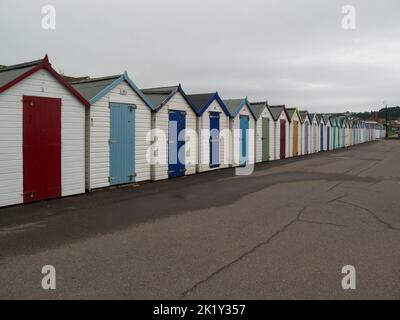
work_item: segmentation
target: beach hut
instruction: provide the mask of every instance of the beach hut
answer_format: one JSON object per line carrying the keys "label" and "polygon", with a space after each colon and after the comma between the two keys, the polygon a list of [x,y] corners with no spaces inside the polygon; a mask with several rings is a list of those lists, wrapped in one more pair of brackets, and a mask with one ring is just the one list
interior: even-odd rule
{"label": "beach hut", "polygon": [[326,151],[326,128],[325,117],[321,114],[318,115],[319,127],[319,135],[320,151]]}
{"label": "beach hut", "polygon": [[256,122],[255,142],[256,152],[256,163],[260,162],[269,161],[275,160],[274,151],[275,146],[274,145],[275,138],[274,137],[274,120],[268,106],[268,102],[251,102],[250,105],[252,109],[255,116]]}
{"label": "beach hut", "polygon": [[365,122],[367,137],[367,141],[373,141],[382,138],[384,138],[386,134],[385,128],[380,124],[375,121],[367,121]]}
{"label": "beach hut", "polygon": [[363,143],[367,142],[367,128],[366,123],[364,120],[363,122],[362,135]]}
{"label": "beach hut", "polygon": [[199,138],[198,142],[199,154],[199,162],[197,166],[197,171],[201,172],[213,170],[220,168],[225,168],[229,166],[230,141],[229,120],[230,115],[228,110],[217,92],[212,93],[196,94],[188,95],[189,98],[197,114],[197,126]]}
{"label": "beach hut", "polygon": [[297,108],[287,108],[287,112],[290,118],[289,134],[290,152],[290,157],[298,156],[301,155],[301,151],[302,145],[301,147],[302,139],[302,126],[301,117]]}
{"label": "beach hut", "polygon": [[358,121],[356,118],[353,122],[353,144],[356,145],[358,144],[358,129],[357,131],[358,125]]}
{"label": "beach hut", "polygon": [[349,146],[352,146],[354,143],[354,123],[353,119],[350,119],[348,123],[349,125]]}
{"label": "beach hut", "polygon": [[350,119],[346,117],[345,120],[345,147],[349,147],[350,145]]}
{"label": "beach hut", "polygon": [[1,155],[0,168],[0,206],[11,205],[67,196],[85,192],[85,109],[89,108],[89,103],[62,77],[53,69],[46,54],[45,59],[5,67],[0,69],[0,151]]}
{"label": "beach hut", "polygon": [[231,145],[231,160],[230,162],[233,167],[240,166],[244,166],[247,164],[255,164],[255,116],[249,103],[246,97],[243,99],[232,99],[223,101],[229,111],[230,117]]}
{"label": "beach hut", "polygon": [[320,148],[319,137],[319,119],[317,115],[318,114],[312,113],[314,114],[310,114],[311,124],[311,133],[312,137],[311,141],[312,147],[312,153],[316,153],[320,151],[319,146]]}
{"label": "beach hut", "polygon": [[365,142],[364,133],[365,122],[362,119],[360,122],[360,143],[364,143]]}
{"label": "beach hut", "polygon": [[323,117],[324,119],[326,131],[325,138],[325,143],[324,141],[325,147],[324,151],[328,151],[332,150],[332,124],[329,115],[324,115]]}
{"label": "beach hut", "polygon": [[285,107],[285,105],[278,105],[274,106],[269,106],[269,109],[274,120],[274,128],[275,126],[274,135],[275,140],[274,142],[275,150],[274,155],[274,159],[283,159],[288,158],[290,153],[289,148],[290,147],[289,140],[289,131],[290,119]]}
{"label": "beach hut", "polygon": [[150,163],[146,156],[148,150],[150,146],[150,140],[146,138],[151,128],[151,104],[126,73],[118,75],[96,78],[91,78],[71,82],[73,86],[84,98],[88,100],[91,106],[86,112],[86,189],[90,190],[98,188],[150,180]]}
{"label": "beach hut", "polygon": [[338,148],[338,141],[337,137],[338,133],[337,118],[332,116],[330,117],[332,136],[331,142],[332,140],[332,145],[331,149],[334,150]]}
{"label": "beach hut", "polygon": [[360,144],[361,142],[361,131],[362,121],[361,119],[357,119],[357,128],[356,133],[357,131],[357,136],[356,141],[357,139],[357,144]]}
{"label": "beach hut", "polygon": [[300,111],[300,113],[302,124],[302,149],[301,153],[302,155],[306,155],[312,153],[312,120],[308,111]]}
{"label": "beach hut", "polygon": [[346,117],[341,117],[341,148],[347,147],[346,146],[346,136],[347,124]]}
{"label": "beach hut", "polygon": [[336,137],[336,143],[337,149],[340,149],[342,146],[342,142],[341,138],[342,134],[342,121],[341,117],[335,117],[336,123],[337,132]]}
{"label": "beach hut", "polygon": [[360,120],[358,122],[358,144],[361,144],[362,142],[362,128],[363,122],[364,121]]}
{"label": "beach hut", "polygon": [[359,128],[360,122],[358,119],[355,122],[355,143],[356,145],[359,144],[359,130],[360,132]]}
{"label": "beach hut", "polygon": [[334,148],[339,149],[341,146],[341,141],[340,137],[341,135],[341,123],[340,116],[335,116],[334,119],[336,128],[335,143],[336,147]]}
{"label": "beach hut", "polygon": [[152,131],[150,139],[152,143],[150,148],[151,166],[151,180],[160,180],[178,177],[186,175],[195,174],[198,161],[197,146],[198,142],[197,127],[197,114],[189,99],[180,85],[174,86],[142,89],[142,92],[151,104],[154,110],[151,115],[151,125]]}
{"label": "beach hut", "polygon": [[341,138],[340,140],[341,132],[341,123],[340,116],[335,116],[334,119],[336,127],[336,131],[335,140],[336,147],[334,148],[339,149],[341,146]]}
{"label": "beach hut", "polygon": [[358,119],[355,119],[354,122],[353,126],[353,130],[354,138],[353,136],[354,145],[357,145],[358,143]]}

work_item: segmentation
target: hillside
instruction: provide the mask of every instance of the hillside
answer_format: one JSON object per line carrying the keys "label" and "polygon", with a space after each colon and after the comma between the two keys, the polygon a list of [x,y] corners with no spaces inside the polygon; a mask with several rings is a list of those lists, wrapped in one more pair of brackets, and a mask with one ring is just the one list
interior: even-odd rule
{"label": "hillside", "polygon": [[[383,108],[376,112],[370,112],[352,113],[352,115],[363,120],[372,120],[385,119],[386,115],[386,110],[387,109]],[[388,119],[391,120],[400,120],[400,106],[396,106],[398,107],[389,107],[388,110]]]}

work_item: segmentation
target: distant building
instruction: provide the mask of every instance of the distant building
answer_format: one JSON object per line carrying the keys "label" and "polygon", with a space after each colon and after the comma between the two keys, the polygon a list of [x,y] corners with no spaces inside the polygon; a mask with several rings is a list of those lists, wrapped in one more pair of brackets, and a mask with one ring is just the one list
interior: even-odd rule
{"label": "distant building", "polygon": [[372,113],[371,111],[371,119],[375,120],[373,121],[378,121],[379,117],[379,112],[377,112],[373,111]]}

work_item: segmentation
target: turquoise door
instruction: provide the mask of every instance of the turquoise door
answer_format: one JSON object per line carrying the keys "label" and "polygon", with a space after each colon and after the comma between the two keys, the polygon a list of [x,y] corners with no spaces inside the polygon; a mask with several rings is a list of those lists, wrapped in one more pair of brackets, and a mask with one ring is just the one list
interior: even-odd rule
{"label": "turquoise door", "polygon": [[124,184],[134,182],[135,175],[135,107],[131,105],[115,103],[110,103],[110,138],[109,142],[110,148],[110,173],[109,180],[111,185]]}
{"label": "turquoise door", "polygon": [[248,160],[248,139],[249,121],[249,117],[247,116],[240,116],[240,164],[241,166],[245,166]]}

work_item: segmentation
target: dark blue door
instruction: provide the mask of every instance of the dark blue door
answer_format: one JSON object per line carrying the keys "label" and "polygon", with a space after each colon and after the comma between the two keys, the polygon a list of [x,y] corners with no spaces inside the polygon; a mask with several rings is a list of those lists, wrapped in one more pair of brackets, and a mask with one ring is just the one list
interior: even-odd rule
{"label": "dark blue door", "polygon": [[210,168],[220,167],[218,166],[220,165],[219,158],[219,147],[220,125],[220,114],[217,112],[210,112],[210,164]]}
{"label": "dark blue door", "polygon": [[168,174],[169,178],[177,177],[185,175],[185,112],[181,111],[169,110],[169,122],[168,155]]}
{"label": "dark blue door", "polygon": [[247,116],[240,116],[240,158],[239,162],[241,166],[247,165],[246,164],[248,160],[248,139],[249,121],[249,117]]}
{"label": "dark blue door", "polygon": [[329,152],[330,148],[330,127],[327,127],[327,149]]}
{"label": "dark blue door", "polygon": [[320,129],[320,150],[322,151],[324,150],[323,146],[324,132],[323,128],[323,124],[321,124]]}
{"label": "dark blue door", "polygon": [[135,107],[131,105],[114,103],[110,103],[110,138],[109,142],[110,150],[110,175],[109,177],[110,185],[126,184],[127,183],[134,182],[135,172]]}

